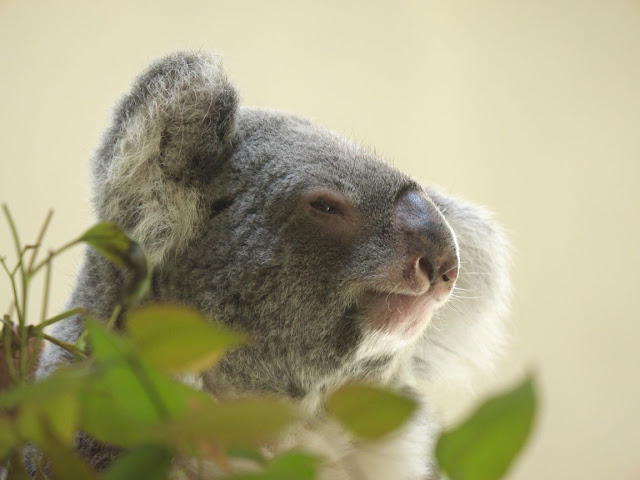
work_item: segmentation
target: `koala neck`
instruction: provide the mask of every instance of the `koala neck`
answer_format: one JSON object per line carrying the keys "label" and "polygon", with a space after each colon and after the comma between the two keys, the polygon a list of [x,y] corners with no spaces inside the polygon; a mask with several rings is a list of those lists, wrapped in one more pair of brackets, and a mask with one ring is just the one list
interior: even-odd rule
{"label": "koala neck", "polygon": [[305,368],[303,364],[296,367],[273,361],[249,348],[230,353],[214,368],[204,374],[202,378],[204,388],[217,397],[236,397],[250,395],[268,394],[284,397],[305,403],[323,402],[326,397],[342,385],[359,382],[412,390],[414,386],[411,373],[411,354],[408,349],[395,356],[359,359],[354,355],[340,366],[319,375],[317,368]]}

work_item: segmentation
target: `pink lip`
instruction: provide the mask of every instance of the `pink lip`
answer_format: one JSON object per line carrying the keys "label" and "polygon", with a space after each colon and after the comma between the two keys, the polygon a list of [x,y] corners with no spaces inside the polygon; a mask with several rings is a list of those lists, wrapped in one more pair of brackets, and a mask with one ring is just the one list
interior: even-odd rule
{"label": "pink lip", "polygon": [[437,302],[431,295],[427,294],[416,296],[398,294],[376,293],[372,292],[368,296],[365,304],[367,323],[374,330],[386,333],[402,334],[412,336],[422,331],[429,321]]}

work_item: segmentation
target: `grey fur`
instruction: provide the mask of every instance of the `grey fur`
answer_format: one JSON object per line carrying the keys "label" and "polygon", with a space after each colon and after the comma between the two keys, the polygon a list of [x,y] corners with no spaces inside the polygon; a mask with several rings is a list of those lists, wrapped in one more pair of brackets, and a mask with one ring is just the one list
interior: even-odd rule
{"label": "grey fur", "polygon": [[[218,321],[252,332],[255,342],[251,347],[233,352],[203,378],[205,388],[217,395],[270,391],[297,399],[315,412],[325,393],[348,381],[363,379],[404,388],[420,397],[424,385],[451,378],[448,365],[487,365],[502,337],[501,320],[505,312],[508,287],[506,241],[485,211],[429,187],[425,190],[414,181],[369,152],[299,117],[272,111],[238,107],[238,95],[225,76],[218,58],[204,54],[176,53],[153,64],[115,110],[114,121],[94,159],[94,202],[99,219],[121,223],[145,248],[155,266],[152,298],[191,304]],[[395,343],[370,333],[365,327],[371,312],[367,304],[369,292],[390,292],[403,287],[403,262],[411,243],[398,225],[398,204],[407,191],[420,194],[425,217],[429,216],[453,260],[462,259],[458,283],[470,298],[437,310],[435,320],[417,340]],[[69,305],[82,306],[105,318],[113,307],[123,281],[119,273],[97,255],[88,251]],[[354,210],[346,233],[314,224],[301,206],[301,196],[317,187],[340,194]],[[415,449],[401,447],[416,468],[385,471],[366,478],[427,478],[432,424],[427,413],[415,421]],[[38,370],[41,377],[69,359],[55,346],[47,344]],[[70,318],[56,328],[53,335],[72,343],[82,332],[82,318]],[[82,443],[81,449],[92,457],[94,464],[105,465],[110,454]],[[353,478],[349,474],[328,469],[323,478]]]}

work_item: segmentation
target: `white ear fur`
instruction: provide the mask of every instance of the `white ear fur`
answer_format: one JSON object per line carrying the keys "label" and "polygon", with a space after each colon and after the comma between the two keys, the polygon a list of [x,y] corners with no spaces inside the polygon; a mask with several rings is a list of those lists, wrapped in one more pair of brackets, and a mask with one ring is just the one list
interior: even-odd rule
{"label": "white ear fur", "polygon": [[505,328],[504,321],[509,309],[510,285],[509,276],[510,248],[502,229],[493,222],[492,216],[488,211],[428,187],[427,192],[438,206],[455,232],[460,250],[460,270],[451,298],[435,315],[423,338],[417,346],[414,361],[417,375],[432,386],[441,385],[469,384],[473,372],[490,370],[505,344]]}
{"label": "white ear fur", "polygon": [[177,251],[189,241],[203,213],[201,175],[206,177],[207,162],[214,163],[217,157],[229,151],[238,97],[226,78],[219,58],[204,54],[178,53],[157,61],[138,79],[131,92],[124,98],[115,112],[113,125],[95,159],[95,192],[94,201],[101,219],[113,221],[125,227],[133,237],[144,246],[152,262],[157,265],[171,252]]}

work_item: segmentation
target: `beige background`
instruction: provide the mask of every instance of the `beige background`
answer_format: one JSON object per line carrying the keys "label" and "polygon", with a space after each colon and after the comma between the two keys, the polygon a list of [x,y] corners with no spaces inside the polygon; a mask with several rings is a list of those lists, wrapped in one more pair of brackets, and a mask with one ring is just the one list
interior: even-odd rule
{"label": "beige background", "polygon": [[[246,103],[298,112],[377,149],[409,173],[492,208],[509,231],[516,248],[511,348],[495,377],[483,383],[481,392],[516,380],[528,367],[537,370],[544,405],[533,440],[509,476],[514,479],[640,479],[640,385],[638,381],[640,318],[640,227],[640,0],[484,0],[397,2],[297,1],[166,1],[0,1],[0,200],[9,203],[25,236],[33,238],[48,208],[57,210],[48,244],[58,245],[90,226],[88,162],[112,105],[131,80],[152,58],[179,48],[219,50]],[[61,307],[80,259],[78,250],[56,263],[53,310]],[[445,416],[453,419],[475,399],[468,395]],[[11,248],[5,227],[0,226],[0,252]],[[5,279],[0,282],[0,309],[9,304]]]}

